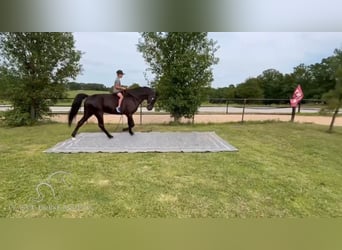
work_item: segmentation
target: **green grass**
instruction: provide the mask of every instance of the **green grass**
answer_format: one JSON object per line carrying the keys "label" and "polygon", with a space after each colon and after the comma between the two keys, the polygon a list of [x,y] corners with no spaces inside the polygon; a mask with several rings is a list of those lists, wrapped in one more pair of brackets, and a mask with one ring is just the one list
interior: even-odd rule
{"label": "green grass", "polygon": [[[342,128],[337,128],[333,134],[326,133],[327,127],[309,124],[271,123],[246,123],[242,124],[233,124],[184,125],[180,126],[160,125],[148,125],[137,127],[135,131],[213,131],[239,149],[238,153],[154,153],[110,154],[105,153],[89,154],[47,154],[42,151],[69,137],[72,129],[63,124],[43,124],[38,126],[14,128],[0,127],[0,217],[144,217],[200,218],[207,217],[224,218],[297,217],[342,217],[342,156],[341,152],[342,138]],[[43,201],[37,202],[36,186],[43,181],[51,174],[58,171],[64,171],[71,174],[55,176],[49,183],[53,185],[56,193],[55,198],[46,186],[41,186],[40,190],[45,196]],[[86,124],[80,131],[99,131],[96,125]],[[107,125],[110,130],[117,125]]]}

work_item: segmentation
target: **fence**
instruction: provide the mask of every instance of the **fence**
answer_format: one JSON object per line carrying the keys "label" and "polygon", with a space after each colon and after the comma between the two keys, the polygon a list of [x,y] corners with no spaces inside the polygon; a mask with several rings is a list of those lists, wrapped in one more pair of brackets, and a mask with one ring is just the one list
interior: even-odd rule
{"label": "fence", "polygon": [[[284,114],[292,115],[293,110],[290,106],[290,99],[246,99],[248,98],[242,99],[227,99],[217,98],[215,99],[210,99],[209,102],[210,106],[200,106],[203,107],[215,107],[212,105],[225,105],[225,114],[241,114],[241,120],[243,123],[245,114]],[[326,104],[324,101],[317,99],[303,99],[299,104],[297,109],[297,113],[305,113],[309,114],[320,113],[326,108]]]}
{"label": "fence", "polygon": [[[251,114],[268,115],[287,115],[291,116],[292,110],[289,103],[289,99],[238,99],[211,99],[204,103],[198,110],[197,115],[241,115],[241,122],[245,121],[245,115]],[[297,109],[297,113],[312,114],[317,114],[327,106],[322,100],[312,99],[303,99]],[[51,107],[51,114],[68,114],[73,98],[66,98],[58,101],[57,105]],[[170,115],[170,113],[160,110],[156,107],[153,111],[147,111],[144,104],[138,109],[139,119],[139,123],[142,124],[144,115],[158,114],[159,115]],[[7,105],[0,105],[0,111],[6,110],[11,107]],[[83,112],[82,108],[79,112]]]}

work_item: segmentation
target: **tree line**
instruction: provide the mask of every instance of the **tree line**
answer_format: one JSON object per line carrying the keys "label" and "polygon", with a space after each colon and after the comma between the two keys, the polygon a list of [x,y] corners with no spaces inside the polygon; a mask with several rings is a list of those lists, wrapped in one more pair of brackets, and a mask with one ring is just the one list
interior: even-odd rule
{"label": "tree line", "polygon": [[290,99],[296,86],[300,84],[303,90],[306,99],[318,99],[322,100],[325,94],[334,88],[336,84],[336,74],[338,67],[342,65],[342,50],[336,49],[332,56],[322,59],[321,62],[309,65],[301,64],[294,68],[292,73],[282,73],[275,69],[268,69],[264,71],[258,76],[246,79],[243,83],[237,84],[236,86],[232,84],[226,87],[214,89],[215,88],[207,88],[207,94],[208,98],[213,100],[218,99],[246,98],[261,99]]}
{"label": "tree line", "polygon": [[66,88],[69,90],[90,90],[103,91],[107,91],[109,92],[112,88],[113,87],[108,87],[103,84],[99,83],[85,83],[73,82],[69,82],[66,84]]}
{"label": "tree line", "polygon": [[[66,89],[69,90],[87,90],[102,91],[106,91],[112,94],[113,86],[109,86],[109,87],[103,84],[99,83],[90,83],[72,82],[68,82],[66,85]],[[130,89],[140,87],[140,84],[138,83],[133,83],[127,86]]]}

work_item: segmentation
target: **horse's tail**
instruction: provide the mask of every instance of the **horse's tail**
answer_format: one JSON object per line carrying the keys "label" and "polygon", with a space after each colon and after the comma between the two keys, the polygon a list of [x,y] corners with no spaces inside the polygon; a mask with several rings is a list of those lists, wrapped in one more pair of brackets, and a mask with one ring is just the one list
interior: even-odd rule
{"label": "horse's tail", "polygon": [[73,101],[70,112],[69,111],[68,119],[68,123],[70,127],[74,118],[78,112],[79,109],[81,105],[83,100],[88,97],[88,95],[81,93],[79,94],[77,94]]}

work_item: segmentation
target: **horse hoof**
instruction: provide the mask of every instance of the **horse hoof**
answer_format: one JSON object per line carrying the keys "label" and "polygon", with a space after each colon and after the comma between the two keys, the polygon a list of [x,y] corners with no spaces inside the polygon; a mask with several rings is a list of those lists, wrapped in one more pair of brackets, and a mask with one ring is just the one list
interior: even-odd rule
{"label": "horse hoof", "polygon": [[74,137],[70,138],[74,141],[77,139]]}
{"label": "horse hoof", "polygon": [[129,132],[129,133],[132,137],[134,134],[134,132]]}
{"label": "horse hoof", "polygon": [[112,139],[114,137],[111,135],[107,137],[110,139]]}

